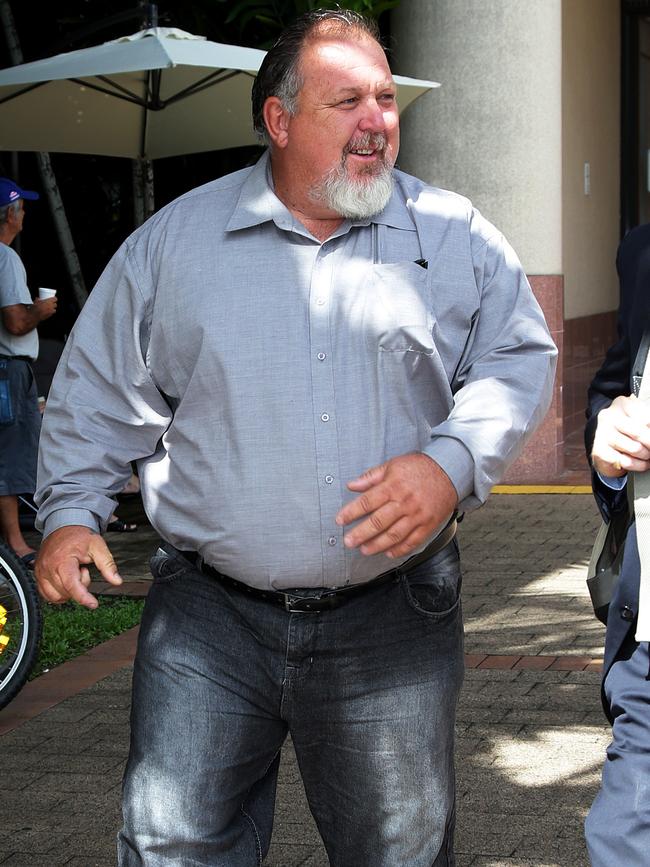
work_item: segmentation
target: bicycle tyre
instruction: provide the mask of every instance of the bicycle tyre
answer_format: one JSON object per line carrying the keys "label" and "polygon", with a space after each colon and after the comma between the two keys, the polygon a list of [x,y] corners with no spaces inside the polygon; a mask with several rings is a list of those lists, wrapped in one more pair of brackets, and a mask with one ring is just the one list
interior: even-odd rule
{"label": "bicycle tyre", "polygon": [[6,706],[24,686],[37,657],[42,631],[42,611],[34,577],[15,554],[4,545],[0,543],[0,605],[6,610],[6,622],[0,630],[0,637],[8,638],[8,642],[2,648],[0,654],[0,709]]}

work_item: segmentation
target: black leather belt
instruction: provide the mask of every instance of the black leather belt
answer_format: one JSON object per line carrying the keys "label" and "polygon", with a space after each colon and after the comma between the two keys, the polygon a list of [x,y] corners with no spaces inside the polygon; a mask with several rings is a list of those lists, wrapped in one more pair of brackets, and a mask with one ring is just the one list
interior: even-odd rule
{"label": "black leather belt", "polygon": [[0,360],[19,361],[23,361],[31,364],[34,360],[30,357],[26,356],[17,356],[19,355],[14,356],[2,355],[0,353]]}
{"label": "black leather belt", "polygon": [[334,609],[345,602],[390,581],[398,579],[403,572],[407,571],[424,562],[448,545],[454,537],[457,529],[457,521],[455,515],[442,531],[425,549],[394,569],[390,570],[367,582],[346,587],[317,589],[301,591],[312,595],[304,595],[295,591],[280,592],[263,590],[255,588],[221,573],[202,561],[197,552],[179,552],[203,573],[212,577],[228,588],[243,594],[281,606],[288,612],[294,613],[307,612],[315,612]]}

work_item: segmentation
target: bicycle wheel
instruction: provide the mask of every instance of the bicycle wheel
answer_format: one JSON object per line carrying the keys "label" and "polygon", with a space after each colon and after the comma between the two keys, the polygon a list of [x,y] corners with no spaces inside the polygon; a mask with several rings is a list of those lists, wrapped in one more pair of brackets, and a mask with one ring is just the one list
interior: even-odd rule
{"label": "bicycle wheel", "polygon": [[36,585],[33,577],[16,555],[5,546],[0,543],[0,709],[9,703],[24,685],[37,656],[42,627],[42,614]]}

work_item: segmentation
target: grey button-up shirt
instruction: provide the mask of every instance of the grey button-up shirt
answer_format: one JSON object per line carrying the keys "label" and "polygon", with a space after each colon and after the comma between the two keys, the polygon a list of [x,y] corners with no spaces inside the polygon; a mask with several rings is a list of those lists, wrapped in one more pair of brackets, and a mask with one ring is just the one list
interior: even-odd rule
{"label": "grey button-up shirt", "polygon": [[551,394],[556,350],[517,258],[502,236],[460,196],[437,190],[396,170],[394,195],[380,216],[363,222],[344,222],[324,244],[313,237],[274,195],[266,155],[254,166],[196,189],[161,210],[123,244],[96,285],[68,341],[49,396],[41,440],[38,493],[40,525],[48,532],[67,523],[103,529],[115,504],[111,498],[129,478],[129,462],[137,459],[146,511],[158,532],[179,549],[198,551],[210,565],[237,579],[261,588],[331,587],[368,581],[396,564],[383,555],[366,556],[346,548],[334,515],[352,496],[345,482],[390,457],[417,450],[426,452],[447,472],[466,510],[484,500],[546,411]]}

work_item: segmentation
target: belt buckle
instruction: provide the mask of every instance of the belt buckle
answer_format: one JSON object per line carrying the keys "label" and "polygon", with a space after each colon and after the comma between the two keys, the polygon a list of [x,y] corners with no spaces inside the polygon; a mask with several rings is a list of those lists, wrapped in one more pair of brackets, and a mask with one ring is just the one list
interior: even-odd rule
{"label": "belt buckle", "polygon": [[322,610],[325,606],[319,605],[323,597],[315,596],[306,596],[308,597],[299,596],[288,593],[284,593],[284,609],[289,613],[307,613]]}
{"label": "belt buckle", "polygon": [[295,596],[284,592],[284,609],[289,613],[298,613],[304,610],[299,604],[305,600],[305,597]]}

